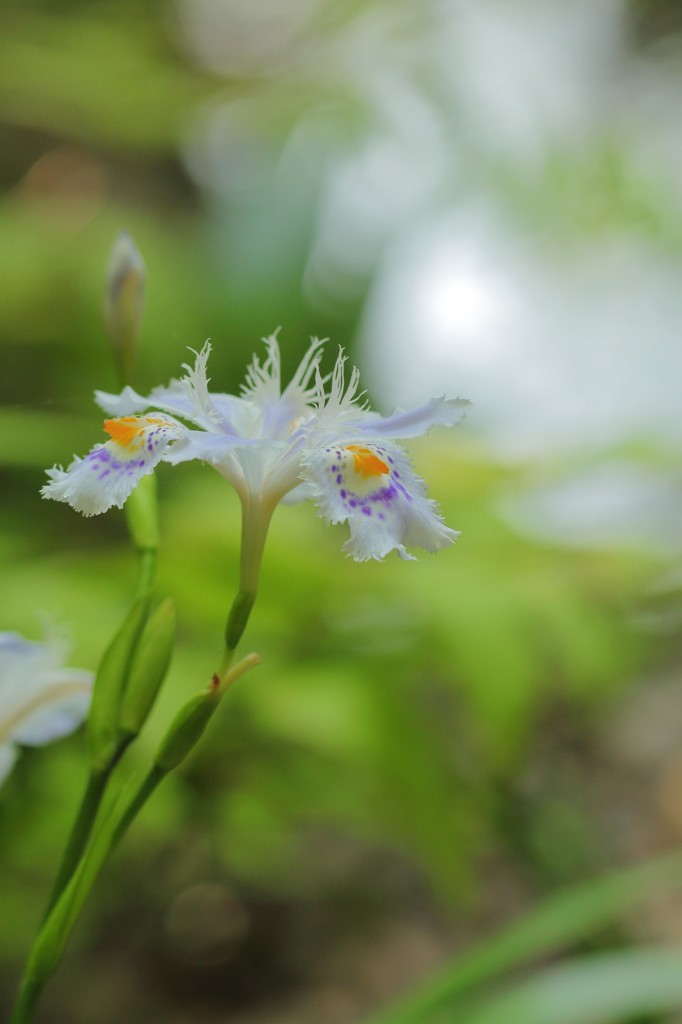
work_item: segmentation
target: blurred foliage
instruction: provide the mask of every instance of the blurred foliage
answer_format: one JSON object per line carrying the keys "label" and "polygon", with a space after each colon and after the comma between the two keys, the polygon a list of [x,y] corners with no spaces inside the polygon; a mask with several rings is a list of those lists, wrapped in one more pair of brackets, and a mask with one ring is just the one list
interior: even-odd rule
{"label": "blurred foliage", "polygon": [[[448,933],[438,953],[452,948],[452,922],[492,910],[495,923],[558,883],[575,881],[650,848],[607,833],[590,789],[591,759],[622,696],[674,655],[676,622],[665,636],[641,629],[642,594],[658,581],[662,559],[636,547],[590,549],[540,541],[511,527],[501,512],[503,499],[522,494],[546,467],[504,462],[486,450],[471,428],[452,441],[441,433],[410,448],[448,522],[463,532],[456,548],[414,563],[356,564],[339,556],[344,530],[326,528],[308,506],[278,509],[269,539],[259,599],[245,642],[265,663],[230,695],[197,755],[159,790],[96,890],[55,997],[72,1024],[148,1019],[160,990],[204,1006],[292,991],[330,936],[380,934],[382,920],[422,912]],[[295,365],[312,333],[352,348],[371,269],[361,265],[326,303],[303,285],[325,163],[370,127],[373,115],[363,97],[313,66],[298,65],[307,35],[327,53],[340,26],[352,26],[363,4],[318,4],[271,78],[261,65],[222,74],[195,61],[183,45],[176,8],[166,4],[25,4],[0,11],[0,280],[0,473],[1,627],[37,636],[41,614],[71,629],[74,665],[93,666],[129,604],[136,568],[119,512],[85,521],[64,505],[44,505],[38,494],[44,467],[82,453],[102,435],[91,391],[116,387],[101,321],[103,275],[113,237],[125,225],[142,252],[150,274],[137,386],[141,391],[178,375],[188,349],[213,338],[212,386],[234,391],[259,338],[281,324],[285,372]],[[236,580],[240,521],[236,497],[218,475],[199,465],[160,469],[163,539],[160,589],[178,602],[179,642],[172,673],[139,747],[122,766],[123,773],[149,753],[176,706],[202,685],[214,666]],[[82,736],[24,755],[0,796],[0,904],[11,927],[0,929],[1,1005],[35,929],[83,778]],[[679,250],[680,224],[613,141],[579,157],[557,153],[537,179],[494,159],[483,178],[531,229],[551,233],[557,245],[616,229],[634,229]],[[168,924],[167,906],[198,883],[213,884],[251,916],[247,929],[198,966]],[[236,97],[249,100],[233,145],[246,151],[244,181],[220,191],[191,173],[184,143],[206,106]],[[96,972],[116,948],[143,961],[156,981],[129,1002]],[[313,116],[323,121],[328,150],[316,138],[292,158],[292,137]],[[610,962],[613,990],[653,964],[640,958]],[[530,986],[534,1005],[546,1006],[547,984],[563,992],[563,970]],[[487,161],[473,146],[464,174],[479,175]],[[515,895],[498,909],[498,869]],[[256,139],[267,173],[248,173]],[[659,963],[663,986],[679,963]],[[500,1020],[493,1009],[471,1017],[472,1022]],[[400,4],[399,37],[412,23]],[[398,974],[387,988],[415,980]],[[69,989],[79,977],[77,1006]]]}
{"label": "blurred foliage", "polygon": [[[533,1020],[571,1019],[583,1023],[586,1019],[613,1020],[624,1010],[634,1010],[638,1000],[644,1010],[677,1005],[681,996],[673,965],[679,964],[679,952],[658,954],[665,980],[662,987],[656,971],[650,974],[651,953],[636,958],[627,953],[620,962],[618,957],[578,961],[556,972],[556,988],[552,969],[500,997],[493,985],[492,996],[481,997],[480,989],[519,965],[580,940],[645,900],[656,889],[669,891],[680,886],[682,861],[679,853],[643,866],[631,868],[569,888],[546,900],[525,917],[480,943],[430,979],[417,993],[372,1020],[372,1024],[425,1024],[452,1019],[453,1010],[459,1010],[464,1019],[489,1020],[507,1010],[506,1020],[522,1022]],[[625,986],[620,964],[633,972]],[[468,1011],[473,997],[476,1008],[472,1016]]]}
{"label": "blurred foliage", "polygon": [[[212,732],[186,769],[169,780],[130,838],[123,857],[134,864],[149,850],[197,832],[210,837],[212,868],[250,889],[296,900],[318,898],[345,875],[326,836],[348,831],[364,848],[400,850],[421,871],[444,907],[477,902],[474,863],[500,846],[514,849],[517,828],[498,805],[522,799],[516,781],[533,748],[533,735],[556,705],[568,716],[597,713],[624,678],[632,677],[648,652],[648,644],[630,628],[623,613],[650,572],[646,559],[562,552],[516,536],[494,512],[494,496],[523,475],[485,462],[474,448],[420,444],[417,458],[449,520],[464,529],[455,550],[411,564],[360,565],[338,557],[342,531],[327,529],[307,507],[282,508],[275,521],[248,644],[264,655],[264,665],[232,694]],[[238,556],[237,500],[218,476],[200,468],[161,474],[165,528],[161,589],[177,596],[182,641],[145,745],[148,753],[174,708],[202,684],[217,657],[224,616],[231,598]],[[93,664],[124,609],[132,588],[135,567],[115,512],[106,528],[97,520],[78,522],[78,542],[48,551],[33,537],[34,557],[10,556],[0,589],[10,626],[31,633],[37,592],[42,607],[73,625],[76,664]],[[25,757],[6,788],[2,845],[6,867],[0,894],[15,906],[17,929],[2,938],[12,956],[28,941],[80,780],[78,740]],[[543,848],[536,842],[536,871],[562,866],[555,880],[579,877],[592,859],[608,863],[609,851],[584,847],[588,809],[576,805],[577,820],[560,821],[541,800],[534,808]],[[52,529],[65,534],[72,524],[71,510],[54,507]]]}

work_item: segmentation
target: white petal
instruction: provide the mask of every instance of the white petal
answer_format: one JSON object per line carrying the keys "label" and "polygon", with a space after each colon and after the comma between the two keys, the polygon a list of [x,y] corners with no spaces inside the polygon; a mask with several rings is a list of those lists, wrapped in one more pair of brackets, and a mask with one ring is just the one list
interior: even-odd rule
{"label": "white petal", "polygon": [[240,422],[244,417],[244,406],[249,404],[234,396],[221,393],[210,394],[208,390],[207,363],[211,348],[208,342],[196,357],[195,366],[184,365],[188,374],[181,380],[172,380],[168,386],[155,387],[146,397],[139,394],[127,385],[119,395],[99,391],[95,391],[95,399],[102,409],[114,417],[123,417],[141,412],[152,407],[193,422],[206,430],[235,434],[241,433]]}
{"label": "white petal", "polygon": [[365,392],[358,393],[360,378],[358,367],[353,367],[348,382],[346,382],[345,369],[347,358],[344,351],[340,348],[328,391],[324,388],[329,378],[323,378],[317,368],[315,372],[316,386],[316,424],[321,431],[339,429],[339,425],[355,421],[364,412],[365,406],[357,405]]}
{"label": "white petal", "polygon": [[112,440],[95,446],[84,459],[76,458],[65,472],[59,466],[47,471],[51,481],[40,490],[43,497],[68,502],[73,508],[87,516],[103,512],[114,505],[121,508],[141,478],[152,471],[165,454],[170,444],[188,431],[182,425],[161,414],[152,414],[144,417],[127,417],[107,421],[106,428],[112,435]]}
{"label": "white petal", "polygon": [[21,635],[13,632],[0,632],[0,679],[6,676],[15,665],[27,663],[43,657],[44,646],[38,643],[25,640]]}
{"label": "white petal", "polygon": [[0,633],[0,782],[7,775],[16,755],[15,744],[42,744],[71,732],[86,717],[91,697],[93,673],[81,669],[61,668],[66,653],[61,639],[53,635],[43,643],[28,642],[17,634]]}
{"label": "white petal", "polygon": [[298,426],[310,418],[312,411],[310,404],[317,394],[317,384],[310,386],[310,381],[318,375],[323,341],[312,339],[310,346],[290,383],[282,393],[281,386],[281,361],[276,331],[271,337],[263,339],[267,347],[267,356],[263,365],[256,355],[248,369],[246,382],[242,389],[243,402],[258,412],[258,421],[254,429],[239,430],[242,434],[276,440],[287,440]]}
{"label": "white petal", "polygon": [[173,464],[198,459],[209,463],[231,482],[244,498],[248,495],[260,497],[266,492],[280,496],[296,487],[299,482],[300,460],[297,450],[285,442],[258,438],[239,438],[199,431],[187,431],[184,437],[175,444],[163,460]]}
{"label": "white petal", "polygon": [[42,692],[26,705],[23,714],[12,735],[14,741],[24,745],[41,745],[69,734],[81,724],[87,715],[91,699],[92,673],[81,670],[67,669],[52,673],[45,677]]}
{"label": "white petal", "polygon": [[278,401],[281,393],[281,357],[277,337],[280,327],[270,337],[261,339],[266,346],[266,360],[261,364],[260,357],[255,355],[247,369],[246,381],[241,390],[242,395],[249,400],[267,404]]}
{"label": "white petal", "polygon": [[296,486],[283,497],[282,504],[289,505],[297,504],[307,500],[314,499],[315,495],[314,490],[310,483],[306,481],[301,483]]}
{"label": "white petal", "polygon": [[322,354],[323,347],[327,340],[313,337],[309,347],[290,383],[283,393],[283,397],[289,397],[297,403],[301,400],[306,406],[316,398],[318,392],[316,379]]}
{"label": "white petal", "polygon": [[258,439],[244,438],[204,431],[186,430],[183,435],[172,447],[163,460],[174,465],[196,459],[207,462],[217,467],[230,458],[233,452],[238,449],[248,448],[255,449],[264,448],[269,444]]}
{"label": "white petal", "polygon": [[[53,634],[43,643],[27,641],[17,633],[0,633],[0,721],[12,716],[16,710],[26,699],[39,692],[44,675],[57,669],[62,665],[67,652],[66,646],[62,638]],[[0,727],[0,742],[2,742],[2,731]]]}
{"label": "white petal", "polygon": [[98,390],[94,393],[97,404],[108,414],[115,417],[122,417],[132,415],[145,410],[150,404],[149,399],[140,395],[128,385],[117,395]]}
{"label": "white petal", "polygon": [[172,381],[170,385],[154,388],[149,396],[141,396],[128,386],[118,395],[95,390],[95,398],[102,410],[115,417],[124,417],[142,412],[152,407],[189,420],[194,420],[195,406],[189,397],[184,383],[180,381]]}
{"label": "white petal", "polygon": [[359,420],[353,426],[364,438],[404,438],[420,436],[426,433],[435,425],[452,426],[463,418],[472,403],[462,398],[452,399],[443,397],[431,399],[422,405],[411,410],[394,412],[390,417],[368,416],[364,422]]}
{"label": "white petal", "polygon": [[15,746],[11,743],[0,745],[0,785],[3,783],[13,768],[18,752]]}
{"label": "white petal", "polygon": [[395,548],[402,557],[409,557],[404,545],[417,546],[433,552],[453,542],[459,534],[445,525],[435,503],[426,497],[425,484],[414,472],[407,456],[399,447],[388,442],[366,443],[362,439],[311,451],[305,458],[304,479],[312,485],[320,513],[332,523],[348,521],[351,535],[343,548],[357,560],[380,559]]}
{"label": "white petal", "polygon": [[189,418],[206,429],[219,429],[222,418],[220,412],[215,406],[208,388],[210,380],[207,375],[207,364],[212,348],[207,341],[199,353],[194,353],[196,357],[194,365],[184,364],[183,368],[187,371],[186,376],[179,382],[189,400],[192,410]]}

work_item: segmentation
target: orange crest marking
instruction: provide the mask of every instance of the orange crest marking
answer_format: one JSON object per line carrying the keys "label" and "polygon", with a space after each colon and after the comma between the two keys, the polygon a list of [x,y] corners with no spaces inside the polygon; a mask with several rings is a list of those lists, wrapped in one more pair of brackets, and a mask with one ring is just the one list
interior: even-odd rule
{"label": "orange crest marking", "polygon": [[138,438],[145,433],[146,429],[154,426],[165,427],[173,427],[172,423],[157,417],[147,417],[128,416],[104,421],[104,429],[116,443],[123,447],[128,447]]}
{"label": "orange crest marking", "polygon": [[389,472],[389,466],[378,457],[375,452],[368,448],[355,445],[348,445],[347,450],[353,455],[353,467],[355,472],[365,479],[386,474]]}
{"label": "orange crest marking", "polygon": [[104,429],[116,443],[126,448],[142,430],[139,418],[134,416],[124,417],[124,418],[111,419],[104,421]]}

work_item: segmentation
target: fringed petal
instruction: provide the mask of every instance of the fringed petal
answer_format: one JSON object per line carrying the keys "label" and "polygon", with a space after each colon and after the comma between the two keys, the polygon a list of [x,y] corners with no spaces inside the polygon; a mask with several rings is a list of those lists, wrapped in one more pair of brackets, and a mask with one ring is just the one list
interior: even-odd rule
{"label": "fringed petal", "polygon": [[122,507],[143,476],[152,472],[173,442],[187,432],[182,425],[159,414],[142,417],[126,417],[105,421],[105,428],[113,440],[95,446],[84,459],[76,458],[65,472],[60,466],[47,471],[50,482],[40,490],[43,497],[66,502],[76,510],[87,516],[101,513],[113,506]]}
{"label": "fringed petal", "polygon": [[442,397],[431,399],[422,405],[408,411],[397,411],[386,418],[375,414],[365,414],[365,419],[360,419],[352,425],[362,437],[381,439],[410,438],[424,435],[434,426],[453,426],[464,417],[472,403],[465,399],[453,399]]}
{"label": "fringed petal", "polygon": [[65,644],[58,635],[49,635],[45,642],[40,643],[27,641],[17,633],[0,633],[0,784],[9,774],[17,754],[17,744],[30,745],[41,745],[73,731],[86,718],[91,698],[93,673],[85,670],[62,667],[66,654]]}
{"label": "fringed petal", "polygon": [[385,441],[380,443],[358,441],[311,451],[305,457],[304,479],[311,484],[320,513],[331,523],[348,522],[351,534],[343,549],[360,562],[372,558],[380,560],[394,548],[403,557],[408,557],[405,546],[416,546],[434,552],[454,541],[459,534],[445,525],[435,503],[427,497],[423,481],[415,474],[405,453],[397,446]]}

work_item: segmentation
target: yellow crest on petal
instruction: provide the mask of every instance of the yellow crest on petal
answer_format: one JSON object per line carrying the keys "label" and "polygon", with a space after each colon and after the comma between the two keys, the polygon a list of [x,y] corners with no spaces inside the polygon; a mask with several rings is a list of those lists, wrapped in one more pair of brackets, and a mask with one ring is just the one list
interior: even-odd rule
{"label": "yellow crest on petal", "polygon": [[105,430],[114,442],[122,448],[135,451],[144,443],[144,439],[151,428],[156,427],[173,427],[172,423],[161,418],[145,416],[144,417],[129,416],[106,420],[103,425]]}
{"label": "yellow crest on petal", "polygon": [[367,447],[353,445],[349,445],[345,449],[350,452],[353,458],[353,468],[356,474],[365,479],[380,476],[389,473],[389,466],[383,460],[379,458],[376,452]]}
{"label": "yellow crest on petal", "polygon": [[106,420],[103,425],[105,432],[109,434],[114,441],[123,447],[129,446],[134,439],[139,435],[143,428],[140,424],[145,422],[138,417],[132,416],[122,418]]}

